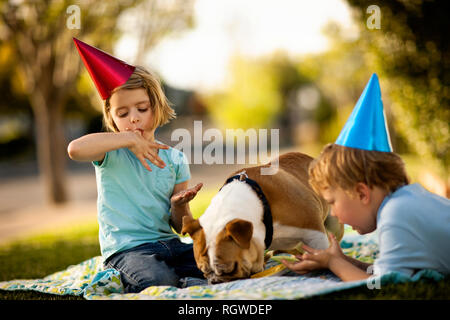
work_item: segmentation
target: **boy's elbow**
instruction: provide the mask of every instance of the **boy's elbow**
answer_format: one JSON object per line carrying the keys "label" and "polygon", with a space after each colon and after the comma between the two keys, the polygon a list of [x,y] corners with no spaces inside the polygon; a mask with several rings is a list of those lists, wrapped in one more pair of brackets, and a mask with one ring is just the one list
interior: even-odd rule
{"label": "boy's elbow", "polygon": [[67,148],[67,150],[69,157],[73,160],[78,160],[79,154],[79,149],[76,142],[75,141],[71,141],[73,142],[70,142]]}

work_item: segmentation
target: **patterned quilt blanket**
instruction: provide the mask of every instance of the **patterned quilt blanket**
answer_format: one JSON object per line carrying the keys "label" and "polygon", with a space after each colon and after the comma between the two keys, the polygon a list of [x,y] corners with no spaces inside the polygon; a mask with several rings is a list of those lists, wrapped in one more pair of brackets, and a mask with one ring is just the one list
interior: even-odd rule
{"label": "patterned quilt blanket", "polygon": [[[15,280],[0,282],[0,289],[7,290],[31,290],[60,295],[77,295],[89,300],[100,299],[206,299],[250,299],[254,300],[267,299],[300,299],[361,286],[366,286],[370,289],[375,289],[387,283],[394,283],[410,281],[417,281],[424,277],[438,281],[444,276],[430,270],[423,270],[411,278],[398,273],[391,273],[380,276],[373,276],[366,280],[350,282],[343,282],[329,271],[313,272],[302,276],[289,272],[282,276],[270,276],[261,278],[238,280],[226,283],[210,285],[197,285],[181,288],[166,286],[151,286],[137,294],[124,294],[119,272],[113,269],[103,269],[101,256],[90,259],[41,279],[25,280]],[[346,235],[340,244],[345,254],[369,263],[377,257],[378,247],[375,234],[360,236],[358,234],[346,231]],[[272,261],[265,268],[273,266],[278,262]]]}

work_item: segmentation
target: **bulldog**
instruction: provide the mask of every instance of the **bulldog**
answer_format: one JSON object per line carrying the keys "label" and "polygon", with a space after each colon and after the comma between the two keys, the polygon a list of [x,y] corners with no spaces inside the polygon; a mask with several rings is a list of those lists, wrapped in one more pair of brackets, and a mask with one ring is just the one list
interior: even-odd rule
{"label": "bulldog", "polygon": [[329,247],[327,230],[335,234],[339,241],[343,235],[343,226],[329,214],[329,208],[325,200],[313,191],[308,182],[308,167],[313,158],[297,151],[278,156],[278,171],[272,175],[261,175],[261,168],[273,167],[273,161],[266,165],[247,168],[230,176],[215,196],[202,216],[197,220],[187,216],[183,218],[182,234],[189,234],[193,241],[194,254],[198,268],[202,271],[211,284],[249,277],[263,270],[265,249],[291,252],[300,241],[315,249],[325,249]]}

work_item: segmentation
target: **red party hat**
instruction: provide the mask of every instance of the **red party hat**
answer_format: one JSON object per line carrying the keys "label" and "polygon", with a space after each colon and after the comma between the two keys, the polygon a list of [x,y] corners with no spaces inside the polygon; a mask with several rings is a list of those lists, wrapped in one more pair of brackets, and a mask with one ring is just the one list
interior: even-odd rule
{"label": "red party hat", "polygon": [[107,99],[110,96],[113,89],[124,84],[129,78],[134,71],[135,67],[127,63],[112,56],[107,53],[89,45],[75,38],[73,39],[84,64],[97,88],[97,89],[103,100]]}

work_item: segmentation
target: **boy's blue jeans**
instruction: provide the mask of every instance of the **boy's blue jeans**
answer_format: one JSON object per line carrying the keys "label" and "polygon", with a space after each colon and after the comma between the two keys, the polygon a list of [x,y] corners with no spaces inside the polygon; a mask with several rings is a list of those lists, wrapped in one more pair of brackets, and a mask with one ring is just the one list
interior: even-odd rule
{"label": "boy's blue jeans", "polygon": [[121,279],[126,293],[134,293],[139,292],[150,286],[165,285],[179,287],[186,287],[192,285],[198,285],[207,284],[201,271],[197,268],[193,253],[193,245],[182,243],[177,237],[170,240],[144,244],[115,254],[107,259],[104,264],[106,268],[113,268],[119,271],[121,275]]}

